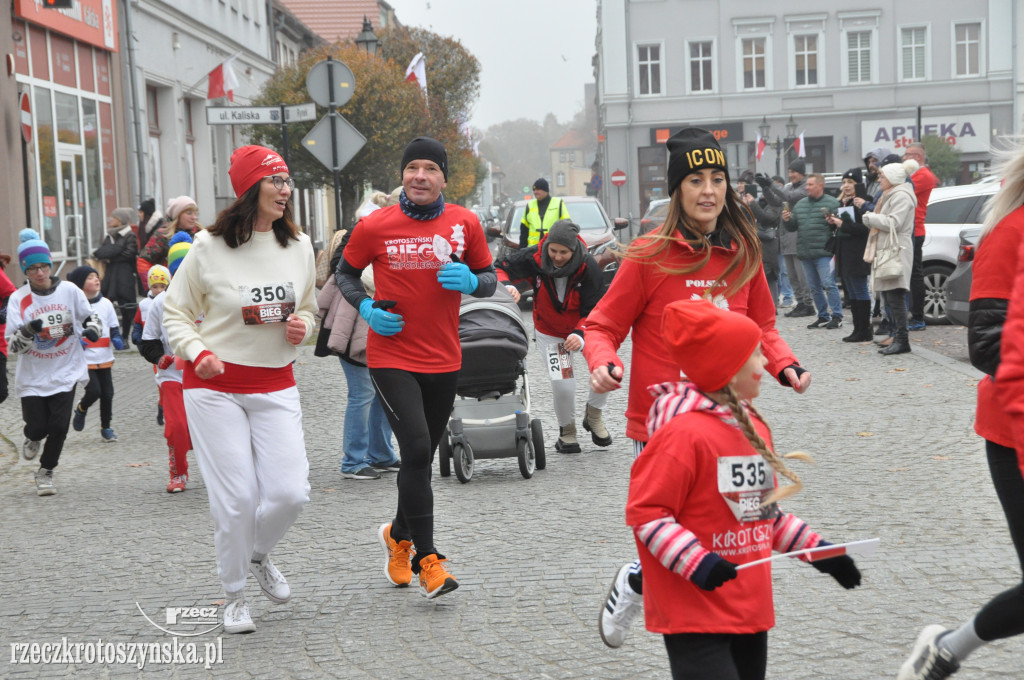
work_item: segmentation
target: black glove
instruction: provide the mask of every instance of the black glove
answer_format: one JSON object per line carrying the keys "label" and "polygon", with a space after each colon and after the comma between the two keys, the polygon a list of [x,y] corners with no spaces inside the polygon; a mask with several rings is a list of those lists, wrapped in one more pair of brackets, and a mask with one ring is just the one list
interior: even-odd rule
{"label": "black glove", "polygon": [[96,342],[100,339],[100,335],[95,329],[90,327],[83,330],[82,336],[91,342]]}
{"label": "black glove", "polygon": [[43,323],[41,319],[33,319],[22,326],[19,330],[20,334],[27,339],[32,339],[43,330]]}
{"label": "black glove", "polygon": [[715,553],[708,553],[701,561],[691,578],[692,582],[700,588],[707,591],[712,591],[724,584],[724,583],[737,577],[736,565],[726,560]]}
{"label": "black glove", "polygon": [[[814,561],[810,564],[820,572],[830,575],[845,589],[853,589],[861,584],[861,574],[853,559],[847,555],[842,555],[836,557]],[[817,547],[824,547],[832,544],[822,540]]]}
{"label": "black glove", "polygon": [[763,189],[767,189],[772,183],[771,178],[761,173],[757,173],[754,177],[754,181]]}

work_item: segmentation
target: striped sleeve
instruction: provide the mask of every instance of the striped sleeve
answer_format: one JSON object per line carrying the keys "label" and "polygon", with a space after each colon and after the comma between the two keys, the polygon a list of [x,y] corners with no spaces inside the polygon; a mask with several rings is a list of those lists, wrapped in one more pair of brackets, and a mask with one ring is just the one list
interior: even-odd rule
{"label": "striped sleeve", "polygon": [[[797,551],[817,547],[821,540],[821,536],[810,530],[807,524],[794,515],[786,513],[780,513],[773,524],[773,550],[782,553]],[[807,558],[802,558],[805,562]]]}
{"label": "striped sleeve", "polygon": [[701,561],[709,552],[700,543],[696,536],[677,522],[671,517],[664,517],[633,528],[637,538],[642,541],[655,558],[668,569],[690,580]]}

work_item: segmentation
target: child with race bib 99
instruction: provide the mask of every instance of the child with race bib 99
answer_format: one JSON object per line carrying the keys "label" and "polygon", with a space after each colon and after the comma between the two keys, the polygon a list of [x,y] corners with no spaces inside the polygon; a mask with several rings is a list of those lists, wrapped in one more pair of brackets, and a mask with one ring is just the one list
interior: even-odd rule
{"label": "child with race bib 99", "polygon": [[[602,272],[580,236],[580,227],[569,218],[555,222],[537,245],[513,251],[497,266],[499,279],[518,302],[521,294],[508,280],[531,279],[533,287],[533,314],[536,343],[549,368],[555,414],[559,427],[559,437],[554,446],[560,453],[579,453],[581,449],[576,437],[575,414],[576,383],[573,374],[574,353],[583,351],[586,318],[603,294]],[[591,390],[588,397],[583,425],[591,434],[594,444],[600,447],[611,446],[612,439],[604,423],[602,413],[609,395]]]}
{"label": "child with race bib 99", "polygon": [[[800,490],[801,482],[772,449],[770,430],[749,402],[758,395],[767,362],[759,349],[763,330],[749,317],[719,308],[707,300],[682,300],[665,306],[661,333],[671,356],[687,377],[681,381],[650,386],[655,399],[647,421],[650,440],[632,466],[625,520],[634,533],[644,574],[643,600],[647,630],[664,636],[673,678],[692,680],[764,680],[767,666],[767,631],[775,625],[770,562],[742,569],[742,564],[770,557],[773,551],[788,552],[830,545],[798,518],[779,509],[776,502]],[[844,554],[810,562],[848,590],[861,584],[861,574],[851,558]],[[776,474],[789,478],[791,484],[778,487]]]}
{"label": "child with race bib 99", "polygon": [[48,246],[41,240],[23,232],[18,250],[19,264],[29,281],[9,298],[5,335],[10,353],[18,356],[14,390],[21,401],[25,439],[22,450],[24,459],[32,460],[42,451],[39,468],[34,477],[38,496],[50,496],[56,493],[53,471],[57,467],[70,424],[76,385],[88,383],[88,369],[78,335],[93,343],[100,338],[100,321],[92,312],[84,293],[74,285],[51,275],[52,259]]}
{"label": "child with race bib 99", "polygon": [[125,348],[120,332],[119,322],[112,303],[100,294],[101,282],[98,272],[90,266],[80,266],[68,274],[67,279],[82,290],[88,300],[93,313],[100,319],[101,331],[99,339],[93,342],[87,339],[81,340],[89,370],[89,381],[82,399],[74,410],[72,425],[75,431],[83,431],[88,408],[98,400],[100,403],[101,437],[106,443],[117,442],[117,437],[111,426],[114,389],[112,375],[114,356],[112,347],[121,350]]}

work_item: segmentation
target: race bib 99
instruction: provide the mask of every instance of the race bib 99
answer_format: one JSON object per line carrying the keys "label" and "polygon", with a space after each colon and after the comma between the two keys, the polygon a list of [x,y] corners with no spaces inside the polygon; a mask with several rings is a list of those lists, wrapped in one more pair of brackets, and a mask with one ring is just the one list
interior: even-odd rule
{"label": "race bib 99", "polygon": [[38,335],[40,340],[56,340],[73,335],[74,331],[74,325],[69,312],[61,310],[37,314],[36,318],[40,319],[43,323],[43,328]]}
{"label": "race bib 99", "polygon": [[290,314],[295,311],[296,303],[296,298],[292,281],[254,286],[239,286],[243,322],[247,325],[254,325],[285,322]]}
{"label": "race bib 99", "polygon": [[762,508],[761,504],[764,499],[775,487],[775,479],[771,465],[760,455],[747,456],[722,456],[718,458],[718,489],[739,522],[752,522],[776,517],[779,513],[776,504],[771,504]]}

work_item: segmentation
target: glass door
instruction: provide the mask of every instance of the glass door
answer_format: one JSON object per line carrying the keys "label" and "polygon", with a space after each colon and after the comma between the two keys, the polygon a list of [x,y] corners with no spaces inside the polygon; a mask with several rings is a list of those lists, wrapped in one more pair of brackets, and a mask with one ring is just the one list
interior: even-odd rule
{"label": "glass door", "polygon": [[81,265],[83,257],[89,256],[86,229],[86,213],[84,183],[84,156],[80,153],[62,151],[59,155],[59,183],[61,194],[59,206],[59,216],[61,227],[61,248],[67,260],[74,260],[77,265]]}

